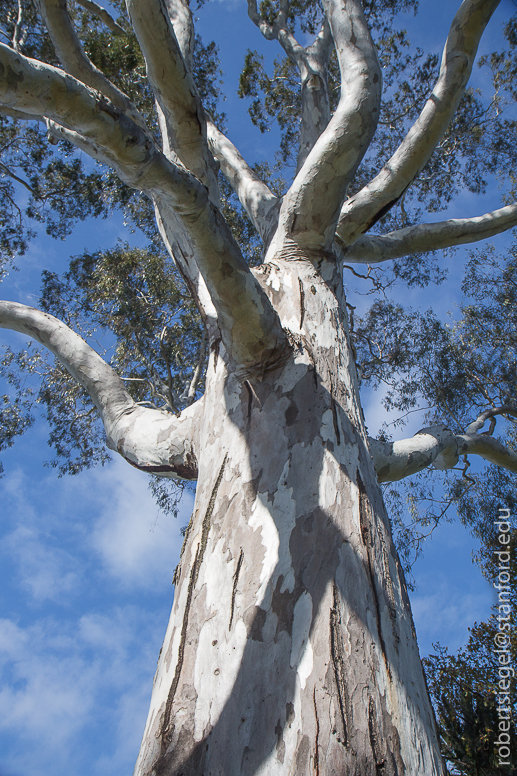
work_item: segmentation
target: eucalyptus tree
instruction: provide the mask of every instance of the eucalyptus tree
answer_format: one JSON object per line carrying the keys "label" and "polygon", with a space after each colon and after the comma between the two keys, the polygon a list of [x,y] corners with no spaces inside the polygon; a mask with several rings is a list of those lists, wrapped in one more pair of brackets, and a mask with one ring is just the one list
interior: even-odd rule
{"label": "eucalyptus tree", "polygon": [[[389,35],[389,19],[412,2],[311,2],[248,3],[250,20],[287,54],[269,81],[250,51],[240,89],[253,98],[252,113],[258,123],[272,111],[282,83],[295,98],[278,101],[284,160],[295,154],[293,180],[282,193],[250,166],[224,132],[213,107],[209,50],[196,43],[191,10],[184,0],[127,0],[128,17],[114,18],[90,0],[37,0],[38,15],[23,3],[9,3],[0,52],[0,112],[17,127],[44,125],[49,141],[68,153],[78,148],[107,169],[108,197],[131,208],[144,229],[152,233],[152,216],[166,252],[154,241],[149,252],[121,250],[76,258],[64,279],[46,275],[43,311],[12,302],[0,302],[0,325],[26,334],[53,353],[94,405],[101,418],[108,446],[134,467],[165,479],[198,480],[195,506],[175,577],[175,600],[158,667],[136,775],[289,773],[444,774],[436,728],[421,666],[405,583],[379,487],[430,467],[447,470],[472,453],[512,472],[517,471],[517,453],[482,430],[487,419],[516,414],[512,403],[485,407],[461,430],[436,424],[398,442],[367,438],[343,284],[343,264],[395,262],[396,274],[412,282],[413,256],[490,237],[517,225],[516,203],[484,215],[427,224],[406,217],[412,184],[418,202],[453,196],[459,137],[468,160],[462,172],[475,188],[483,188],[470,147],[484,121],[460,134],[476,99],[467,89],[480,38],[499,0],[464,0],[454,16],[440,65],[431,58],[421,65],[417,79],[401,83],[406,99],[400,120],[395,116],[396,94],[388,93],[382,114],[382,70],[395,85],[398,69],[415,65],[401,54],[403,36]],[[83,312],[124,340],[111,366],[71,326]],[[80,394],[69,388],[59,408],[56,447],[66,449],[75,428],[89,429],[90,409],[64,422]],[[181,396],[179,386],[186,374],[171,335],[179,322],[191,332],[200,357]],[[248,255],[252,227],[228,207],[236,196],[261,242],[261,263]],[[5,411],[8,442],[30,420],[13,407]],[[492,63],[501,93],[513,89],[503,58]],[[95,170],[75,169],[78,186],[99,185]],[[6,367],[15,382],[15,367],[32,366],[11,353]],[[84,305],[73,316],[74,289],[80,289]],[[298,43],[297,29],[315,38],[307,47]],[[300,120],[294,133],[288,119],[296,106]],[[125,382],[114,368],[132,369]],[[502,120],[496,99],[493,123]]]}

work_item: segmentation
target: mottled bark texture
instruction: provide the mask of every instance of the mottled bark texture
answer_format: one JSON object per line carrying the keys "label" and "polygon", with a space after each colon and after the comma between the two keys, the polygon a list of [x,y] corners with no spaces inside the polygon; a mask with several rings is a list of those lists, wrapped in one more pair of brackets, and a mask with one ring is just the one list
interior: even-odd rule
{"label": "mottled bark texture", "polygon": [[[517,456],[481,432],[486,413],[459,436],[442,427],[425,429],[411,439],[386,445],[366,438],[349,335],[339,253],[347,252],[347,261],[371,262],[471,241],[505,230],[516,224],[516,205],[476,218],[420,226],[374,238],[363,234],[395,203],[431,156],[465,90],[480,37],[499,0],[464,0],[452,22],[437,83],[413,128],[376,178],[347,200],[347,189],[377,127],[381,95],[381,71],[360,0],[322,0],[325,18],[315,41],[305,48],[293,37],[288,0],[280,0],[276,20],[262,18],[255,0],[248,0],[249,15],[267,39],[278,41],[299,71],[301,92],[300,151],[294,180],[284,197],[276,197],[232,144],[206,117],[193,77],[193,20],[187,0],[127,0],[128,11],[145,60],[149,86],[156,100],[156,127],[151,131],[129,100],[88,59],[63,0],[37,0],[63,68],[32,60],[13,47],[0,43],[0,111],[6,116],[44,121],[51,135],[64,139],[112,168],[125,184],[147,194],[155,208],[157,228],[199,308],[211,352],[204,396],[177,416],[136,406],[115,372],[63,322],[24,305],[0,301],[0,326],[18,330],[49,347],[90,395],[104,423],[108,444],[135,467],[163,476],[198,480],[195,506],[174,580],[176,587],[173,612],[159,660],[149,715],[134,776],[440,776],[444,773],[405,587],[377,482],[397,480],[431,464],[437,468],[454,467],[459,455],[476,453],[515,472]],[[264,264],[251,271],[219,207],[217,163],[233,187],[264,243]],[[328,89],[328,61],[335,50],[341,76],[340,102],[331,116]],[[91,0],[78,0],[120,35],[119,26]],[[515,408],[491,409],[491,413],[513,413]]]}
{"label": "mottled bark texture", "polygon": [[357,385],[343,305],[333,287],[340,281],[334,264],[299,259],[291,261],[274,260],[255,273],[276,307],[294,348],[286,366],[260,380],[237,381],[224,352],[210,358],[200,442],[199,482],[194,510],[175,577],[175,601],[155,680],[151,708],[135,776],[289,774],[442,775],[433,719],[419,658],[408,599],[368,448],[358,400]]}

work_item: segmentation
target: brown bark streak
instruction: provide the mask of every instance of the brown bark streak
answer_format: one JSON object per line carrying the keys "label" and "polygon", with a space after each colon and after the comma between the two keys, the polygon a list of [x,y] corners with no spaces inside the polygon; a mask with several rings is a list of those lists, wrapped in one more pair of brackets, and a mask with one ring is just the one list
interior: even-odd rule
{"label": "brown bark streak", "polygon": [[244,557],[243,549],[241,548],[233,580],[233,584],[231,601],[230,616],[229,624],[228,629],[231,630],[234,615],[235,603],[235,597],[236,597],[238,581]]}
{"label": "brown bark streak", "polygon": [[342,737],[337,736],[337,740],[347,748],[349,744],[348,739],[349,714],[349,702],[345,678],[346,674],[345,659],[341,631],[341,620],[339,612],[339,602],[338,591],[334,584],[333,591],[333,606],[330,613],[330,635],[331,641],[330,648],[337,690],[342,726]]}
{"label": "brown bark streak", "polygon": [[187,599],[184,612],[178,656],[175,673],[168,696],[161,724],[162,731],[161,738],[161,756],[157,761],[155,767],[156,776],[166,776],[168,763],[167,750],[172,740],[173,724],[171,717],[172,706],[180,678],[181,671],[183,666],[186,640],[190,610],[196,582],[207,545],[211,518],[214,508],[218,490],[222,480],[227,460],[226,454],[215,482],[203,521],[201,538],[190,574]]}

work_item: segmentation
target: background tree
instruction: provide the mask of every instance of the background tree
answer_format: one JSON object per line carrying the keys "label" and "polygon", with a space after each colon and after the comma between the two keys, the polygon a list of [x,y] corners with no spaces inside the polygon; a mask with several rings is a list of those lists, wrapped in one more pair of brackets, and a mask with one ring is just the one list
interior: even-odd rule
{"label": "background tree", "polygon": [[[503,776],[516,773],[516,764],[502,765],[495,742],[499,735],[499,719],[497,697],[501,692],[499,683],[502,677],[496,648],[500,619],[508,616],[509,655],[510,665],[514,665],[517,646],[515,624],[516,591],[515,558],[515,525],[512,519],[513,526],[508,547],[510,562],[509,594],[505,593],[493,608],[493,612],[488,621],[476,624],[471,630],[467,645],[456,654],[448,654],[446,649],[436,645],[436,654],[423,659],[430,691],[437,712],[439,731],[444,755],[449,762],[453,773],[481,776],[492,774]],[[483,498],[464,500],[462,507],[463,511],[470,509],[478,513],[490,509],[492,515],[491,528],[487,530],[488,520],[483,527],[483,546],[477,558],[485,576],[493,584],[499,584],[499,556],[494,553],[503,547],[498,541],[498,531],[492,519],[500,509],[515,509],[515,494],[501,498],[497,482],[488,479]],[[517,709],[515,677],[510,679],[508,695],[511,703],[499,704],[511,708],[509,731],[511,752],[515,750],[515,713]]]}
{"label": "background tree", "polygon": [[[475,453],[514,473],[517,463],[512,446],[480,432],[489,418],[515,416],[515,406],[495,395],[469,393],[451,428],[438,423],[401,442],[366,438],[342,281],[342,264],[394,261],[391,277],[369,274],[380,292],[396,278],[425,285],[436,273],[428,253],[494,235],[517,224],[517,206],[511,204],[479,217],[420,225],[420,208],[438,211],[462,185],[479,192],[503,159],[511,183],[514,177],[513,146],[499,141],[516,130],[504,111],[512,98],[514,27],[506,26],[509,49],[490,59],[497,91],[487,103],[466,89],[480,36],[498,3],[465,0],[454,18],[442,61],[409,52],[404,33],[390,29],[396,13],[411,3],[333,3],[249,4],[250,17],[268,39],[278,40],[287,55],[270,78],[253,52],[246,59],[240,93],[253,98],[252,117],[262,127],[274,114],[283,130],[280,164],[294,167],[291,185],[272,184],[266,168],[253,171],[223,133],[213,85],[214,50],[195,39],[189,7],[180,2],[127,2],[131,25],[123,14],[116,20],[88,1],[69,9],[63,0],[40,1],[38,18],[21,3],[5,7],[0,100],[10,133],[22,133],[19,122],[43,121],[61,156],[78,147],[110,170],[100,179],[72,161],[81,218],[89,196],[100,214],[120,205],[150,238],[147,252],[127,248],[75,258],[64,278],[45,275],[41,312],[15,303],[0,303],[0,325],[26,333],[57,355],[77,384],[39,362],[40,356],[8,353],[4,368],[17,393],[3,402],[7,444],[31,422],[27,391],[13,367],[46,373],[39,397],[48,407],[54,445],[67,470],[75,471],[100,456],[88,395],[101,416],[109,446],[136,467],[163,477],[198,480],[196,505],[175,579],[177,599],[161,656],[137,773],[256,773],[258,768],[301,772],[351,768],[362,773],[442,773],[439,749],[420,665],[404,581],[376,482],[396,481],[430,467],[453,469],[460,457]],[[380,322],[397,345],[416,317],[380,303],[353,334],[372,354],[370,376],[386,374],[385,348],[375,351]],[[126,382],[72,330],[111,329],[118,340],[113,364]],[[457,340],[429,318],[419,323],[429,343],[435,333],[452,363]],[[428,377],[424,348],[398,357],[405,374]],[[32,186],[37,201],[47,169],[41,162]],[[409,382],[402,383],[399,402],[411,405]],[[218,183],[217,162],[235,192]],[[315,42],[304,48],[295,37],[312,33]],[[449,389],[463,387],[452,365]],[[381,62],[386,75],[386,99],[381,103]],[[432,391],[424,380],[422,389],[444,401],[445,390]],[[6,165],[7,174],[21,185],[28,182]],[[190,334],[181,348],[173,337],[178,332]],[[42,212],[59,209],[51,194]],[[257,268],[257,239],[262,242],[262,262]],[[26,244],[11,240],[10,255]],[[165,249],[157,240],[152,211]]]}

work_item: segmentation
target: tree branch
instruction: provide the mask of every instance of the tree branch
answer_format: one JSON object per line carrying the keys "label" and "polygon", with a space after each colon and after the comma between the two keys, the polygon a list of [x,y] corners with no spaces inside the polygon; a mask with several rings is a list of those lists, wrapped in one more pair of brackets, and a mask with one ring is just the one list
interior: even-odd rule
{"label": "tree branch", "polygon": [[277,314],[247,265],[220,211],[210,202],[206,187],[194,176],[181,166],[173,164],[158,150],[149,136],[124,113],[72,77],[55,68],[27,58],[0,44],[0,102],[32,114],[39,114],[57,122],[86,141],[85,149],[89,154],[88,144],[97,150],[103,160],[114,168],[123,182],[146,193],[154,200],[159,199],[166,209],[164,220],[173,212],[189,236],[197,264],[217,312],[219,324],[227,353],[243,372],[273,368],[286,359],[289,346]]}
{"label": "tree branch", "polygon": [[280,225],[285,237],[306,248],[330,250],[334,239],[335,228],[347,187],[367,149],[377,124],[381,94],[381,73],[376,51],[363,15],[360,0],[323,0],[338,55],[341,74],[341,97],[335,113],[327,127],[314,146],[284,199],[280,214]]}
{"label": "tree branch", "polygon": [[[488,409],[481,413],[476,420],[467,427],[466,432],[468,434],[475,434],[482,428],[486,421],[500,415],[506,415],[517,418],[517,406],[505,405],[500,407]],[[489,432],[492,433],[493,429]]]}
{"label": "tree branch", "polygon": [[212,313],[206,325],[211,334],[218,324],[227,354],[236,361],[239,374],[256,377],[283,364],[290,350],[287,338],[282,328],[277,314],[266,295],[250,271],[220,211],[208,202],[196,219],[188,222],[188,239],[182,235],[175,209],[165,197],[151,195],[159,214],[158,225],[165,242],[177,262],[181,272],[190,281],[189,286],[203,309],[217,311],[217,324]]}
{"label": "tree branch", "polygon": [[316,39],[310,46],[303,48],[287,28],[288,0],[282,2],[275,24],[270,24],[263,19],[258,10],[256,0],[248,0],[248,15],[267,40],[277,40],[291,61],[298,67],[300,74],[302,112],[300,130],[300,143],[297,164],[297,172],[301,169],[310,151],[330,120],[330,108],[328,94],[327,69],[332,47],[332,37],[329,24],[326,18]]}
{"label": "tree branch", "polygon": [[195,479],[197,475],[196,448],[202,409],[202,399],[183,412],[180,417],[163,412],[142,407],[136,404],[126,390],[121,379],[113,370],[82,338],[53,316],[30,307],[12,302],[0,301],[0,327],[17,331],[35,339],[50,350],[61,362],[76,381],[87,391],[100,414],[106,433],[108,447],[116,451],[130,463],[140,469],[161,476],[173,478]]}
{"label": "tree branch", "polygon": [[479,455],[486,460],[510,471],[517,473],[517,453],[490,436],[476,433],[455,434],[444,426],[434,426],[420,431],[414,437],[394,442],[383,442],[370,438],[368,442],[379,482],[393,482],[414,474],[430,466],[440,470],[453,469],[461,456],[473,454]]}
{"label": "tree branch", "polygon": [[277,224],[277,210],[280,200],[272,193],[268,187],[253,171],[230,140],[224,136],[212,122],[208,121],[207,125],[208,141],[211,151],[215,158],[220,164],[222,172],[231,184],[252,222],[266,245]]}
{"label": "tree branch", "polygon": [[333,45],[331,30],[326,17],[321,29],[313,44],[306,49],[298,64],[301,78],[301,109],[300,140],[297,164],[297,172],[301,169],[310,152],[320,136],[326,128],[331,118],[328,90],[328,65]]}
{"label": "tree branch", "polygon": [[124,29],[118,25],[109,13],[103,8],[96,3],[89,0],[76,0],[76,3],[93,15],[97,16],[115,35],[124,35],[125,33]]}
{"label": "tree branch", "polygon": [[[489,238],[517,226],[517,203],[510,205],[477,217],[461,219],[452,219],[435,223],[418,225],[394,231],[381,236],[373,235],[364,235],[348,248],[342,244],[346,261],[372,264],[399,258],[406,255],[431,251],[474,242]],[[338,234],[337,242],[342,243]]]}
{"label": "tree branch", "polygon": [[144,128],[145,124],[126,95],[113,84],[87,57],[68,13],[66,0],[37,0],[37,5],[46,25],[59,58],[65,70],[80,81],[103,94],[120,109],[126,112]]}
{"label": "tree branch", "polygon": [[353,244],[358,237],[367,230],[394,205],[425,165],[448,126],[462,97],[471,72],[480,38],[500,0],[464,0],[452,23],[443,54],[439,77],[431,95],[417,120],[395,153],[375,178],[359,192],[346,202],[341,213],[337,230],[339,240],[346,246]]}
{"label": "tree branch", "polygon": [[126,0],[132,23],[145,59],[148,79],[164,117],[168,132],[168,142],[186,168],[207,186],[213,202],[218,203],[218,189],[213,159],[208,149],[206,134],[206,120],[189,67],[183,56],[163,0]]}
{"label": "tree branch", "polygon": [[298,65],[304,52],[304,47],[300,45],[296,39],[289,31],[287,27],[287,10],[288,2],[282,2],[276,22],[271,24],[264,20],[259,13],[256,0],[248,0],[248,14],[250,18],[267,40],[277,40],[291,60]]}
{"label": "tree branch", "polygon": [[188,69],[192,72],[192,65],[195,37],[193,20],[191,11],[188,0],[163,0],[168,17],[172,26],[182,55],[187,64]]}

